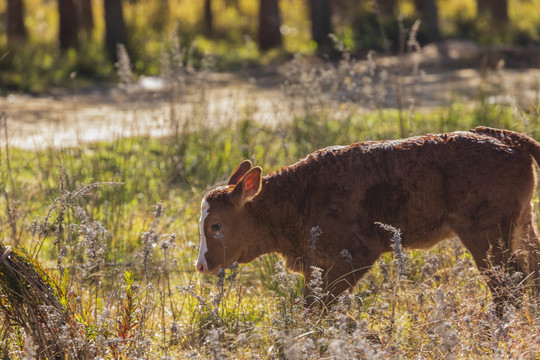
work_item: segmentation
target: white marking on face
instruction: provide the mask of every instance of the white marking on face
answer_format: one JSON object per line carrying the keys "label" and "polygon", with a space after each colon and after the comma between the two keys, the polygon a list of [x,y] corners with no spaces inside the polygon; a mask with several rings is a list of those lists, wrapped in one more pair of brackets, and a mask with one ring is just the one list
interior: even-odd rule
{"label": "white marking on face", "polygon": [[204,223],[208,215],[209,211],[209,205],[205,198],[202,200],[201,206],[200,229],[200,244],[199,253],[198,257],[197,264],[203,264],[205,271],[208,267],[207,262],[204,254],[208,251],[207,246],[205,234],[204,229]]}

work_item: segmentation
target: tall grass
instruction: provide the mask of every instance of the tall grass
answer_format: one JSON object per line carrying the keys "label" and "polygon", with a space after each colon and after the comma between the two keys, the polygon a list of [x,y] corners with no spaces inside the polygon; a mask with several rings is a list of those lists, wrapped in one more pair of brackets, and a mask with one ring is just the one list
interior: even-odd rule
{"label": "tall grass", "polygon": [[[296,57],[284,70],[283,98],[277,105],[288,109],[286,118],[278,111],[275,124],[263,124],[253,121],[248,107],[241,121],[212,124],[203,87],[210,65],[201,72],[184,71],[186,58],[169,56],[171,84],[170,91],[171,135],[160,139],[145,137],[121,138],[109,143],[82,144],[75,148],[27,151],[11,148],[6,136],[1,150],[0,217],[0,355],[5,358],[183,358],[242,359],[265,358],[303,359],[344,358],[537,358],[540,354],[540,343],[535,333],[540,323],[538,299],[526,290],[516,303],[509,304],[502,318],[496,317],[487,288],[469,254],[456,241],[446,242],[429,251],[402,251],[398,229],[386,228],[394,234],[394,253],[382,256],[353,293],[344,294],[331,309],[321,305],[305,309],[302,288],[308,285],[314,297],[325,298],[319,273],[314,268],[312,280],[287,272],[277,255],[266,256],[248,265],[222,270],[217,277],[198,275],[193,264],[197,253],[199,204],[204,191],[225,181],[236,164],[248,157],[268,171],[293,162],[319,147],[375,139],[397,138],[401,135],[467,129],[480,124],[506,127],[536,134],[540,117],[534,108],[527,111],[479,100],[423,112],[403,107],[387,108],[385,89],[397,83],[399,72],[380,68],[373,59],[360,68],[348,54],[337,67],[331,64],[312,65]],[[179,112],[177,93],[185,80],[201,82],[199,102],[189,114]]]}

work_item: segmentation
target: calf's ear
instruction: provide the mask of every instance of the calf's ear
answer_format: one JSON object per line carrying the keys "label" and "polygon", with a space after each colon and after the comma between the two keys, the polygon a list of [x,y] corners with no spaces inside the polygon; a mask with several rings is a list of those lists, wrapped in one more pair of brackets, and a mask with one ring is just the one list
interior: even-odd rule
{"label": "calf's ear", "polygon": [[239,164],[235,169],[232,174],[228,183],[228,185],[236,185],[250,169],[251,169],[252,165],[251,161],[247,160],[245,160]]}
{"label": "calf's ear", "polygon": [[239,207],[243,206],[246,202],[250,201],[260,192],[262,185],[262,167],[254,167],[247,172],[239,183],[237,183],[231,194],[232,199]]}

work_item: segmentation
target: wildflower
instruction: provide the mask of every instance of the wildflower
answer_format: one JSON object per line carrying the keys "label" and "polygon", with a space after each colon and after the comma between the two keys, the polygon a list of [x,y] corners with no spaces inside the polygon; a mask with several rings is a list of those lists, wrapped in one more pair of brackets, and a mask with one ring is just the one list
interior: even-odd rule
{"label": "wildflower", "polygon": [[311,277],[309,281],[309,287],[311,291],[311,295],[317,299],[322,299],[327,295],[324,292],[323,274],[323,270],[318,267],[312,266],[311,269],[312,270]]}
{"label": "wildflower", "polygon": [[309,242],[312,249],[315,250],[316,248],[316,243],[321,235],[322,235],[322,232],[320,228],[321,227],[315,226],[311,228],[310,233],[310,237]]}
{"label": "wildflower", "polygon": [[33,342],[32,337],[28,336],[26,336],[24,340],[23,359],[27,360],[34,359],[36,358],[38,346]]}
{"label": "wildflower", "polygon": [[383,229],[392,233],[393,235],[391,241],[391,245],[390,245],[394,252],[395,258],[395,262],[397,266],[397,271],[400,278],[406,274],[406,265],[407,259],[406,255],[403,250],[401,242],[401,231],[398,229],[390,225],[377,222],[376,224],[380,226]]}
{"label": "wildflower", "polygon": [[315,256],[316,244],[322,233],[321,229],[317,226],[315,226],[311,228],[310,233],[310,237],[308,241],[309,244],[312,250],[312,262],[314,266],[315,264]]}
{"label": "wildflower", "polygon": [[224,268],[220,268],[217,274],[217,278],[218,278],[216,286],[221,287],[225,286],[224,285],[225,276],[226,276],[225,270]]}
{"label": "wildflower", "polygon": [[153,229],[157,223],[161,217],[163,213],[163,206],[161,202],[157,202],[156,206],[153,216],[154,214],[154,224]]}
{"label": "wildflower", "polygon": [[38,222],[35,218],[32,222],[31,227],[31,231],[32,237],[34,237],[38,231],[38,230],[40,227]]}
{"label": "wildflower", "polygon": [[220,341],[220,331],[217,329],[213,328],[208,332],[208,336],[206,342],[207,345],[209,349],[212,354],[212,358],[215,359],[220,359],[224,358],[222,352]]}
{"label": "wildflower", "polygon": [[352,265],[352,256],[351,252],[347,249],[342,249],[340,253],[340,255],[344,258],[346,262]]}
{"label": "wildflower", "polygon": [[235,280],[238,273],[238,270],[239,266],[237,262],[234,262],[230,267],[229,265],[230,273],[226,278],[227,281],[231,282]]}
{"label": "wildflower", "polygon": [[175,247],[175,241],[177,237],[177,235],[173,233],[172,235],[161,241],[160,245],[160,249],[165,252],[166,251]]}
{"label": "wildflower", "polygon": [[118,61],[115,65],[117,72],[118,76],[120,77],[122,88],[129,92],[130,86],[133,82],[133,75],[131,61],[128,52],[123,44],[117,44],[117,53]]}

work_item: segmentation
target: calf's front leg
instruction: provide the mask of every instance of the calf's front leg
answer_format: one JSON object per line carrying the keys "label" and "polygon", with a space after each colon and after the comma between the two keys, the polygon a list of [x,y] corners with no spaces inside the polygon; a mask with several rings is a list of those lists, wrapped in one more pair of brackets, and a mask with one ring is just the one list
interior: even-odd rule
{"label": "calf's front leg", "polygon": [[335,264],[328,269],[318,268],[320,269],[311,268],[307,271],[304,271],[305,284],[304,292],[305,306],[309,308],[316,304],[322,304],[325,306],[331,306],[337,301],[338,297],[348,290],[352,290],[363,276],[371,267],[377,257],[374,259],[361,259],[365,261],[346,262],[342,264]]}

